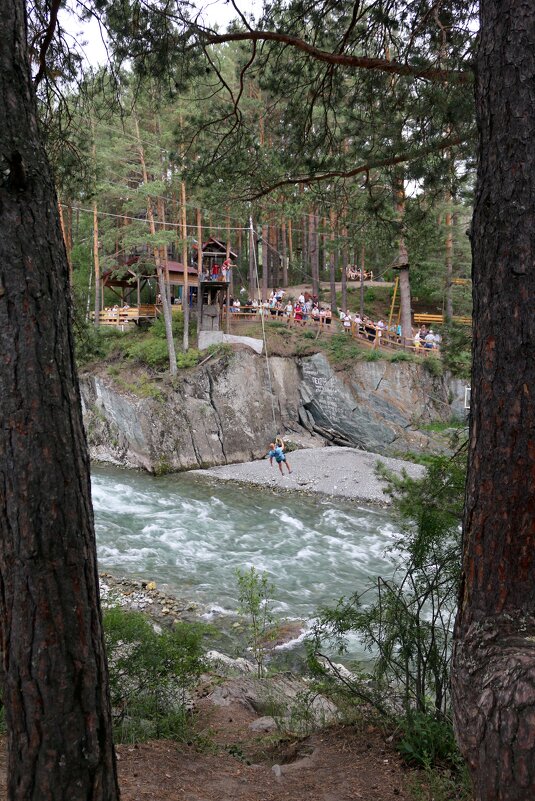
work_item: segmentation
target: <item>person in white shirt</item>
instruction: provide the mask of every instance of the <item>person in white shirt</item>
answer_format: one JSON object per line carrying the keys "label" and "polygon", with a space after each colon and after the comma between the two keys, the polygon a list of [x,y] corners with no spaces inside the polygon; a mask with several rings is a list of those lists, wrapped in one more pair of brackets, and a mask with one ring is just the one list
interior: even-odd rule
{"label": "person in white shirt", "polygon": [[431,328],[427,334],[426,334],[425,338],[425,342],[424,346],[426,349],[430,349],[434,348],[435,341],[434,334],[432,329]]}

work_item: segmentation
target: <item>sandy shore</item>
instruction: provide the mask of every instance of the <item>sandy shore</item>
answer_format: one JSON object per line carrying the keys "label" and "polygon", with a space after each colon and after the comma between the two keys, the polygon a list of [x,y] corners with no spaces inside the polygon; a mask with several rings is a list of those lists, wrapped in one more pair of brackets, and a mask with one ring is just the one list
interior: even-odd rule
{"label": "sandy shore", "polygon": [[225,481],[232,481],[236,483],[261,486],[266,488],[319,494],[373,503],[388,503],[389,499],[383,492],[384,484],[375,474],[376,465],[381,461],[389,469],[398,474],[405,470],[409,476],[416,478],[423,474],[424,468],[413,463],[355,449],[342,447],[326,447],[297,450],[287,455],[288,462],[293,472],[289,475],[285,467],[282,477],[274,460],[271,468],[268,459],[193,471],[194,474],[208,476]]}

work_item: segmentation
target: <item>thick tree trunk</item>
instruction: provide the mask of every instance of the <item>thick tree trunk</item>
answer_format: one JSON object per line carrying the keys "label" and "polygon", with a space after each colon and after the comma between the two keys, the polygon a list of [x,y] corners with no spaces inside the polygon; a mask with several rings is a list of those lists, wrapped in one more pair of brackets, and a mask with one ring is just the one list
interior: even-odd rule
{"label": "thick tree trunk", "polygon": [[37,128],[36,111],[27,58],[24,2],[9,0],[2,5],[3,34],[0,38],[0,160],[0,207],[2,218],[0,249],[0,642],[5,676],[3,697],[8,731],[8,800],[13,801],[112,801],[118,798],[101,621],[87,449],[83,427],[70,324],[70,300],[67,259],[61,233],[53,182]]}
{"label": "thick tree trunk", "polygon": [[456,625],[452,690],[457,736],[472,773],[476,801],[531,801],[535,796],[535,318],[532,306],[535,295],[535,150],[533,146],[535,63],[535,6],[522,0],[482,0],[480,40],[477,64],[476,102],[480,141],[478,180],[472,233],[474,316],[470,449],[463,534],[464,544],[463,579]]}

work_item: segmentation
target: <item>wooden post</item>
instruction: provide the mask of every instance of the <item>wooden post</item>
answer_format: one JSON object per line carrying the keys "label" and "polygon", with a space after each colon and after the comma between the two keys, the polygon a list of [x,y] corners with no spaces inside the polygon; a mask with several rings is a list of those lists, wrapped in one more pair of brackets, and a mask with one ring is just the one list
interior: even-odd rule
{"label": "wooden post", "polygon": [[286,221],[284,217],[283,217],[281,225],[281,235],[282,273],[282,284],[285,289],[288,285],[288,270],[287,247],[287,240]]}
{"label": "wooden post", "polygon": [[183,348],[186,353],[189,348],[189,292],[188,259],[187,236],[187,220],[186,197],[186,187],[184,179],[181,182],[181,208],[182,230],[182,258],[184,270],[183,301],[182,305],[183,309],[184,321]]}
{"label": "wooden post", "polygon": [[268,226],[263,223],[261,230],[262,241],[261,245],[262,261],[262,295],[267,301],[268,295]]}
{"label": "wooden post", "polygon": [[197,302],[197,338],[199,339],[200,332],[202,329],[202,305],[203,301],[202,294],[201,279],[203,271],[203,261],[202,238],[202,214],[199,206],[196,211],[197,225],[198,257],[198,279]]}
{"label": "wooden post", "polygon": [[290,217],[288,220],[288,246],[289,266],[291,266],[293,261],[293,227],[292,220]]}
{"label": "wooden post", "polygon": [[[162,268],[159,248],[155,246],[153,251],[158,281],[159,291],[161,298],[166,332],[166,336],[169,358],[170,375],[176,375],[177,371],[176,355],[172,330],[172,319],[170,306],[168,300],[166,284]],[[148,183],[148,177],[143,146],[141,141],[138,122],[135,117],[134,121],[138,145],[138,150],[144,183]],[[149,229],[152,236],[155,236],[155,224],[151,196],[147,196],[147,217],[149,224]]]}
{"label": "wooden post", "polygon": [[[230,217],[227,208],[226,225],[226,231],[227,235],[226,246],[226,259],[229,260],[230,258],[231,245],[230,238]],[[233,290],[234,278],[233,274],[233,270],[229,270],[230,278],[230,282],[226,289],[227,294]]]}
{"label": "wooden post", "polygon": [[69,238],[65,226],[63,211],[61,199],[58,195],[58,207],[60,223],[63,238],[67,257],[69,272],[69,276],[70,284],[72,287],[73,277],[72,271],[73,273],[71,254],[71,247],[72,243],[69,243]]}
{"label": "wooden post", "polygon": [[249,231],[249,289],[251,297],[256,298],[261,301],[264,300],[259,286],[257,286],[256,277],[256,250],[255,252],[256,245],[254,232],[251,220],[251,225]]}
{"label": "wooden post", "polygon": [[100,321],[101,299],[101,283],[99,257],[98,219],[97,203],[95,199],[93,202],[93,253],[95,280],[95,293],[94,316],[94,325],[98,328]]}
{"label": "wooden post", "polygon": [[335,270],[335,249],[334,245],[335,241],[335,222],[336,222],[334,209],[331,209],[329,223],[330,221],[330,242],[329,265],[330,290],[331,294],[331,311],[333,318],[337,312],[336,293]]}
{"label": "wooden post", "polygon": [[453,315],[452,285],[453,269],[453,231],[451,207],[451,193],[447,190],[446,195],[447,210],[445,216],[446,241],[445,244],[445,261],[446,273],[445,277],[446,291],[445,316],[447,323],[451,323]]}

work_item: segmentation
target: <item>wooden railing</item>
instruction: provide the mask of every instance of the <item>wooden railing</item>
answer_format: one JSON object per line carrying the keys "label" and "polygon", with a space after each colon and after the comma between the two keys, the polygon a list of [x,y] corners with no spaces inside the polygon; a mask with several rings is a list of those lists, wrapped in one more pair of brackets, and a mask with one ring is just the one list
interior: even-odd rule
{"label": "wooden railing", "polygon": [[[318,331],[318,335],[330,335],[344,333],[358,340],[371,349],[385,349],[408,352],[420,356],[439,355],[440,349],[436,343],[427,343],[423,341],[416,346],[412,338],[408,344],[402,342],[401,338],[395,331],[388,331],[384,328],[378,328],[370,323],[357,323],[352,319],[350,327],[344,327],[341,321],[337,318],[328,319],[324,317],[314,318],[309,314],[306,320],[296,320],[293,312],[290,318],[284,310],[276,310],[276,314],[270,314],[271,310],[263,308],[265,322],[284,322],[290,327],[302,327]],[[261,307],[241,306],[239,310],[231,311],[230,320],[231,324],[254,320],[260,321]]]}
{"label": "wooden railing", "polygon": [[99,313],[99,325],[122,326],[131,322],[136,323],[142,320],[148,320],[155,319],[159,314],[158,306],[151,304],[147,304],[134,307],[121,307],[105,309]]}
{"label": "wooden railing", "polygon": [[[436,314],[418,313],[414,315],[414,322],[417,324],[434,325],[444,325],[444,316],[441,314]],[[452,317],[453,322],[463,325],[471,325],[473,320],[469,317],[459,316]]]}

